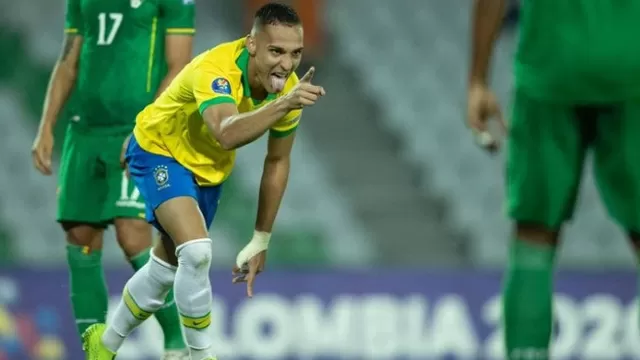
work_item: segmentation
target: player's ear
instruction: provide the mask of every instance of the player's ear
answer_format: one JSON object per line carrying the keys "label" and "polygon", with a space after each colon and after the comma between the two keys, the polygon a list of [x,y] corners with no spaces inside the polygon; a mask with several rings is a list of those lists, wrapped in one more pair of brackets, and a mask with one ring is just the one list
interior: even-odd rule
{"label": "player's ear", "polygon": [[256,52],[256,45],[255,38],[254,36],[250,34],[251,35],[247,35],[245,43],[248,51],[251,56],[255,56]]}

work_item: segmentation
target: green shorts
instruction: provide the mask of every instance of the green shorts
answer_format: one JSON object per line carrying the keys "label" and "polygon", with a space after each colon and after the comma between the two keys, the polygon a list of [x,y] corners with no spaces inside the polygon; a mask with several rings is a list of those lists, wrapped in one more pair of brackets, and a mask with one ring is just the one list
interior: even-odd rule
{"label": "green shorts", "polygon": [[557,231],[563,223],[571,218],[576,201],[585,159],[589,149],[593,152],[593,168],[598,190],[611,217],[627,230],[640,231],[640,100],[604,106],[573,106],[536,100],[518,91],[515,96],[508,143],[508,156],[506,173],[507,209],[511,218],[518,222],[542,225]]}
{"label": "green shorts", "polygon": [[59,176],[57,221],[62,221],[76,222],[106,226],[116,218],[145,218],[145,204],[134,184],[126,176],[119,163],[122,146],[127,134],[109,135],[82,132],[75,130],[71,124],[67,129],[63,147]]}

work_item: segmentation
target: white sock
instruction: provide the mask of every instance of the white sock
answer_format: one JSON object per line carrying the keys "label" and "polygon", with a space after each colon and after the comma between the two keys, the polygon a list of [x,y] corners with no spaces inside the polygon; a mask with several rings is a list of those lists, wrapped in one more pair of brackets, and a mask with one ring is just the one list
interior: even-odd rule
{"label": "white sock", "polygon": [[211,262],[212,243],[209,238],[192,240],[177,247],[176,252],[178,259],[178,268],[176,274],[174,286],[174,296],[180,315],[186,342],[189,347],[192,360],[198,360],[213,357],[211,350],[212,337],[209,331],[211,321],[212,295],[209,274]]}
{"label": "white sock", "polygon": [[152,250],[150,260],[131,277],[125,286],[121,300],[116,309],[111,321],[102,337],[103,344],[111,351],[116,352],[130,333],[145,320],[162,307],[175,279],[176,268],[155,256]]}

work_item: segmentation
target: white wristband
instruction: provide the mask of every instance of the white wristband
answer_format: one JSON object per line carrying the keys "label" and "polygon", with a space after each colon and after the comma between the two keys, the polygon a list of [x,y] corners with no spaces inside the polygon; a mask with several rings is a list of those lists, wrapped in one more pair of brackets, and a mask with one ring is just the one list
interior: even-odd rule
{"label": "white wristband", "polygon": [[268,249],[271,233],[264,232],[258,231],[254,231],[254,235],[250,242],[238,253],[236,260],[236,264],[240,269],[252,258],[259,253]]}

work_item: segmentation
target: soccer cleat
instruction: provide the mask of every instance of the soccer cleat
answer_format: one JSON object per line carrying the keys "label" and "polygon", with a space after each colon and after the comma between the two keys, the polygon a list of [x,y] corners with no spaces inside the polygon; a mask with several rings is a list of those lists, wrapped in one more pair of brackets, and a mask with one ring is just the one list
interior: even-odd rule
{"label": "soccer cleat", "polygon": [[190,360],[189,350],[167,350],[163,355],[161,359],[162,360]]}
{"label": "soccer cleat", "polygon": [[106,325],[98,323],[90,326],[82,335],[82,347],[86,354],[86,360],[111,360],[115,359],[116,354],[105,347],[102,342],[102,335],[106,329]]}

